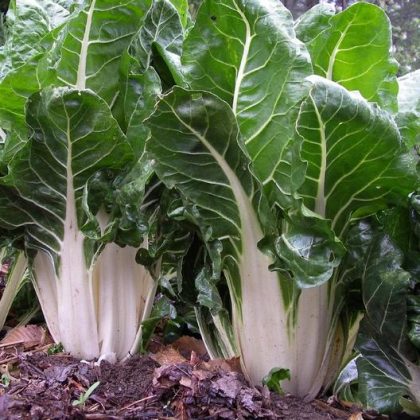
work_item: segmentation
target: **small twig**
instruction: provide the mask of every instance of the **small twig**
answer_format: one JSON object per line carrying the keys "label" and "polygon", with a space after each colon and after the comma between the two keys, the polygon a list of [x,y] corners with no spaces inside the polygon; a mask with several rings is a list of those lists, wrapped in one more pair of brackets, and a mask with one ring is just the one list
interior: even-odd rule
{"label": "small twig", "polygon": [[121,411],[127,410],[134,406],[139,404],[147,400],[149,400],[156,397],[155,395],[152,395],[133,402],[119,409],[118,412],[123,412]]}
{"label": "small twig", "polygon": [[312,404],[321,409],[325,411],[328,411],[333,414],[337,416],[346,416],[349,414],[348,413],[340,409],[333,407],[326,403],[321,400],[314,400]]}
{"label": "small twig", "polygon": [[177,365],[174,366],[174,367],[179,370],[183,373],[189,377],[191,377],[191,374],[182,369]]}

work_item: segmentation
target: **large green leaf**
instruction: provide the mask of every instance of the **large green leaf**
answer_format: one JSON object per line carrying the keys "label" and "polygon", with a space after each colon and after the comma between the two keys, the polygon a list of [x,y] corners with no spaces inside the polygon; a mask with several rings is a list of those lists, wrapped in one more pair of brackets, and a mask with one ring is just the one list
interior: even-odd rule
{"label": "large green leaf", "polygon": [[[224,255],[232,255],[232,263],[239,258],[242,248],[242,235],[241,230],[245,222],[241,218],[238,207],[240,202],[255,217],[251,204],[253,193],[253,181],[248,169],[249,164],[238,143],[238,133],[235,119],[227,104],[211,94],[187,91],[176,87],[171,95],[166,96],[160,101],[157,110],[146,123],[151,128],[152,140],[148,142],[147,148],[157,162],[156,171],[168,187],[177,186],[183,195],[195,204],[194,213],[206,241],[222,241]],[[231,276],[236,297],[240,301],[241,288],[238,276]],[[175,142],[173,133],[178,133]]]}
{"label": "large green leaf", "polygon": [[308,207],[324,217],[332,220],[332,226],[338,236],[342,236],[351,217],[362,217],[373,213],[397,197],[403,201],[408,199],[408,195],[417,185],[417,177],[414,158],[405,152],[396,126],[389,114],[372,105],[355,93],[350,93],[338,84],[316,76],[311,76],[313,86],[309,95],[302,105],[297,126],[299,134],[304,138],[301,152],[302,158],[308,162],[308,166],[305,181],[299,191]]}
{"label": "large green leaf", "polygon": [[147,69],[151,64],[153,57],[153,48],[158,48],[159,53],[164,57],[166,62],[172,66],[179,67],[183,40],[183,27],[176,8],[172,4],[169,0],[156,0],[148,12],[143,25],[138,36],[136,51],[136,55],[143,67]]}
{"label": "large green leaf", "polygon": [[323,31],[329,28],[329,21],[331,17],[335,15],[335,9],[334,5],[327,3],[321,3],[316,5],[301,15],[295,23],[295,29],[297,37],[306,44],[310,43],[317,37],[322,35]]}
{"label": "large green leaf", "polygon": [[[132,150],[126,141],[106,104],[98,96],[91,92],[81,92],[68,88],[52,88],[33,95],[30,99],[27,108],[27,122],[33,133],[31,138],[11,162],[9,174],[0,182],[17,192],[22,201],[14,204],[27,214],[27,239],[32,246],[46,250],[52,254],[60,253],[63,244],[64,224],[71,213],[77,212],[78,219],[72,222],[77,224],[82,221],[81,201],[84,187],[89,177],[102,168],[121,168],[132,156]],[[3,208],[1,218],[9,223],[14,225],[14,219],[20,213]],[[73,211],[67,206],[75,206]]]}
{"label": "large green leaf", "polygon": [[118,87],[120,75],[121,57],[130,44],[133,37],[137,32],[144,16],[150,6],[150,1],[138,2],[134,0],[128,0],[124,2],[117,2],[110,0],[92,0],[87,6],[76,15],[70,19],[57,39],[56,47],[52,52],[50,59],[59,83],[81,90],[88,88],[94,91],[100,96],[105,99],[108,104],[112,104],[118,94]]}
{"label": "large green leaf", "polygon": [[386,337],[378,337],[373,334],[371,330],[366,333],[361,333],[357,347],[363,357],[357,359],[357,366],[359,374],[359,390],[358,395],[364,406],[374,409],[382,413],[389,413],[400,411],[403,398],[407,396],[411,399],[413,405],[419,409],[420,405],[419,397],[420,393],[420,367],[410,362],[400,353],[387,343]]}
{"label": "large green leaf", "polygon": [[39,53],[44,52],[45,48],[41,41],[52,29],[60,25],[66,20],[69,15],[72,2],[68,1],[38,0],[14,0],[10,2],[6,20],[6,41],[0,50],[0,54],[4,55],[4,59],[0,73],[1,77],[10,69],[16,68],[23,64],[30,58]]}
{"label": "large green leaf", "polygon": [[[328,27],[324,25],[325,19],[320,19],[319,29],[323,31],[307,43],[312,59],[315,72],[342,85],[352,91],[357,89],[367,100],[378,103],[383,107],[393,110],[397,107],[396,98],[398,90],[396,75],[398,67],[396,61],[391,58],[391,24],[384,11],[380,8],[368,3],[358,2],[330,19]],[[308,35],[303,32],[310,30],[313,34],[314,28],[310,25],[298,30],[302,39]],[[325,12],[322,7],[316,10],[324,16]]]}
{"label": "large green leaf", "polygon": [[408,340],[407,331],[407,299],[410,293],[411,274],[402,268],[404,256],[387,235],[376,226],[364,221],[354,226],[347,237],[348,254],[345,266],[345,276],[347,281],[359,282],[361,286],[363,305],[365,312],[357,342],[357,348],[361,354],[356,361],[358,373],[358,393],[353,395],[366,406],[382,412],[392,412],[400,409],[401,397],[408,395],[418,404],[418,394],[420,368],[409,362],[413,355],[413,349]]}
{"label": "large green leaf", "polygon": [[396,116],[396,120],[403,138],[406,143],[409,147],[418,146],[420,145],[420,70],[415,71],[405,75],[398,79],[399,86],[398,99],[398,112]]}
{"label": "large green leaf", "polygon": [[292,15],[276,0],[263,1],[256,0],[249,1],[235,0],[228,1],[205,1],[200,8],[195,25],[186,38],[182,60],[185,79],[192,88],[206,90],[216,94],[230,104],[236,116],[248,151],[253,162],[255,173],[268,191],[272,190],[276,191],[275,200],[284,199],[283,193],[291,194],[292,184],[299,171],[297,166],[291,167],[291,157],[287,152],[294,135],[294,127],[297,105],[307,93],[307,86],[303,79],[312,73],[309,57],[304,46],[294,35]]}
{"label": "large green leaf", "polygon": [[410,274],[402,268],[404,258],[402,252],[397,248],[386,234],[376,231],[367,223],[361,222],[351,230],[349,240],[349,254],[347,262],[348,267],[352,269],[351,276],[355,279],[360,279],[364,306],[366,312],[365,319],[378,334],[386,338],[387,342],[397,350],[404,353],[408,344],[405,332],[407,325],[407,297],[409,290]]}

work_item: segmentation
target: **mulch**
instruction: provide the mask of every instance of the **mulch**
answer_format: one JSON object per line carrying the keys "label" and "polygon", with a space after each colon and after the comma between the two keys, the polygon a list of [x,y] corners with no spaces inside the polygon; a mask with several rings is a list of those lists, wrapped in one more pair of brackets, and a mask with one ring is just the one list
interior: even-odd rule
{"label": "mulch", "polygon": [[[0,419],[32,419],[191,419],[277,419],[300,420],[343,419],[360,420],[375,417],[362,415],[360,410],[351,410],[319,400],[308,403],[291,396],[280,396],[263,387],[250,387],[239,370],[237,361],[209,361],[206,356],[195,351],[188,352],[175,346],[162,346],[158,351],[147,356],[134,355],[123,363],[111,364],[104,360],[100,364],[82,362],[66,354],[48,355],[45,350],[15,352],[12,358],[3,353],[2,378],[3,384],[0,388]],[[96,387],[85,402],[86,392],[94,383]]]}

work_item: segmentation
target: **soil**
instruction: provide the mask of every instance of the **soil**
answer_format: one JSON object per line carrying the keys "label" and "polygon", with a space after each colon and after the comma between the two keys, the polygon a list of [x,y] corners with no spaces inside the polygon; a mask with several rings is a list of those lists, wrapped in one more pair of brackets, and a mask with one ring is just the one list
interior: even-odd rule
{"label": "soil", "polygon": [[[66,354],[48,355],[46,351],[51,345],[44,345],[42,350],[29,351],[24,348],[9,347],[0,353],[3,384],[0,388],[0,419],[23,419],[191,419],[277,419],[300,420],[344,419],[361,420],[375,417],[362,415],[361,410],[350,410],[340,406],[334,406],[322,400],[306,403],[292,396],[281,397],[265,388],[250,387],[240,371],[237,360],[225,361],[209,361],[199,341],[187,338],[181,344],[170,346],[160,346],[147,356],[134,355],[123,363],[112,364],[106,361],[98,363],[80,361]],[[93,384],[97,385],[88,396],[87,392]]]}

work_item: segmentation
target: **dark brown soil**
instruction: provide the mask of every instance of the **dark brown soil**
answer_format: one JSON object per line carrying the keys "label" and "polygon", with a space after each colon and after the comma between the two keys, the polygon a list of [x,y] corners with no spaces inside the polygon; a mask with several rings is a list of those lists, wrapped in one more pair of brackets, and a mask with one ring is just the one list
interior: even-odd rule
{"label": "dark brown soil", "polygon": [[[178,351],[172,348],[151,357],[132,356],[127,362],[113,365],[104,361],[98,367],[92,363],[84,363],[64,354],[50,356],[42,352],[17,354],[17,371],[7,371],[11,382],[0,391],[0,419],[191,419],[282,419],[295,420],[348,419],[351,413],[332,407],[321,401],[308,404],[290,396],[281,398],[265,389],[256,389],[248,386],[242,374],[236,371],[234,365],[224,362],[204,362],[193,352],[189,360],[184,358]],[[74,405],[90,386],[98,381],[101,382],[85,403]]]}

